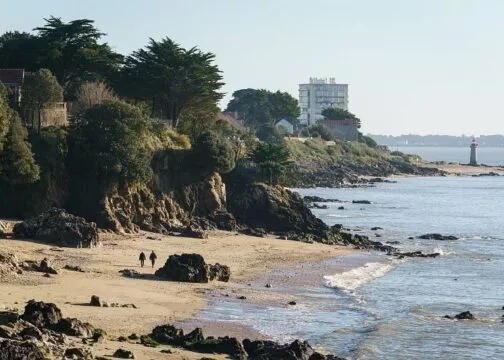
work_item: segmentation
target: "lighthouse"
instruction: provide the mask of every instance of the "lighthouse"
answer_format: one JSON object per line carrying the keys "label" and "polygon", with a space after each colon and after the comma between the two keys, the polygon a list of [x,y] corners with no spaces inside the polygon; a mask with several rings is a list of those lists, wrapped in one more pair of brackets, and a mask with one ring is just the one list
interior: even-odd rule
{"label": "lighthouse", "polygon": [[476,149],[478,146],[477,142],[476,141],[474,137],[470,146],[471,150],[470,155],[470,162],[469,164],[474,166],[478,165],[477,162],[476,153]]}

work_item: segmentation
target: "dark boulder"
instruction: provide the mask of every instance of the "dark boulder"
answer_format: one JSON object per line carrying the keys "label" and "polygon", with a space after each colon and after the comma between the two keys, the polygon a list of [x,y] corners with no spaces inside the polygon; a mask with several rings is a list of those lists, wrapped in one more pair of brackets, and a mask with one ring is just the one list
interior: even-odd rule
{"label": "dark boulder", "polygon": [[15,323],[19,318],[19,314],[15,311],[3,310],[1,311],[0,312],[0,325],[6,325],[10,323]]}
{"label": "dark boulder", "polygon": [[476,319],[473,314],[468,311],[464,311],[464,312],[458,314],[454,316],[445,315],[445,318],[449,319],[464,320],[474,320]]}
{"label": "dark boulder", "polygon": [[128,359],[135,359],[135,357],[132,351],[127,350],[123,349],[119,348],[121,349],[118,349],[114,352],[113,357],[117,358]]}
{"label": "dark boulder", "polygon": [[428,234],[422,235],[418,237],[419,239],[434,240],[458,240],[458,238],[454,236],[450,235],[444,235],[436,233],[430,233],[432,234]]}
{"label": "dark boulder", "polygon": [[94,332],[94,328],[91,324],[83,322],[75,318],[63,318],[56,324],[48,326],[51,330],[71,336],[84,337],[88,338],[92,337]]}
{"label": "dark boulder", "polygon": [[53,243],[59,246],[74,247],[94,247],[100,245],[96,223],[88,222],[83,218],[72,215],[62,209],[52,208],[38,216],[24,221],[15,225],[13,230],[15,235],[21,237],[34,239],[49,243]]}
{"label": "dark boulder", "polygon": [[355,204],[371,204],[371,201],[365,200],[353,200],[352,203]]}
{"label": "dark boulder", "polygon": [[99,297],[95,295],[92,295],[90,302],[90,306],[101,307],[102,305],[102,303]]}
{"label": "dark boulder", "polygon": [[216,225],[218,229],[223,230],[232,231],[236,230],[237,227],[237,223],[235,218],[232,213],[222,211],[218,211],[211,215],[210,218]]}
{"label": "dark boulder", "polygon": [[236,187],[228,194],[228,208],[235,216],[239,222],[253,228],[262,228],[271,232],[288,232],[293,231],[297,232],[312,233],[322,237],[329,227],[312,214],[310,210],[298,194],[285,189],[280,186],[272,186],[262,183],[257,183],[248,186]]}
{"label": "dark boulder", "polygon": [[30,300],[26,306],[25,305],[25,310],[22,316],[23,320],[27,321],[40,328],[48,327],[49,326],[58,324],[62,317],[61,311],[55,304],[51,303],[38,302],[34,300]]}
{"label": "dark boulder", "polygon": [[430,258],[434,258],[440,256],[440,253],[433,253],[425,254],[420,251],[416,251],[412,252],[403,252],[405,253],[399,252],[393,253],[393,255],[399,257],[397,258],[402,259],[406,257],[411,257]]}
{"label": "dark boulder", "polygon": [[328,199],[316,196],[304,196],[303,199],[306,203],[323,202],[341,202],[340,200],[336,199]]}
{"label": "dark boulder", "polygon": [[156,271],[154,275],[168,280],[186,282],[206,283],[211,280],[228,281],[230,276],[230,270],[228,266],[218,264],[212,265],[206,264],[202,256],[198,254],[184,254],[180,255],[170,255],[164,266]]}
{"label": "dark boulder", "polygon": [[90,360],[94,359],[94,358],[91,352],[85,349],[73,347],[72,348],[68,348],[66,349],[64,354],[65,358],[80,360]]}
{"label": "dark boulder", "polygon": [[229,337],[221,337],[215,338],[209,337],[201,341],[190,343],[186,343],[184,347],[189,350],[204,353],[210,353],[225,354],[229,355],[231,359],[242,360],[247,360],[247,355],[243,346],[240,341],[233,337]]}
{"label": "dark boulder", "polygon": [[246,338],[243,342],[245,350],[249,354],[249,359],[266,360],[282,359],[289,360],[308,360],[314,352],[310,345],[307,342],[303,342],[296,340],[290,344],[281,344],[271,341],[261,341],[263,340],[251,341]]}
{"label": "dark boulder", "polygon": [[149,336],[154,340],[161,344],[179,346],[181,346],[183,343],[184,334],[182,329],[179,329],[171,325],[167,324],[167,325],[156,326],[152,331],[152,332]]}
{"label": "dark boulder", "polygon": [[3,360],[48,360],[48,350],[41,347],[32,342],[28,341],[21,341],[23,342],[9,340],[0,341],[0,359]]}

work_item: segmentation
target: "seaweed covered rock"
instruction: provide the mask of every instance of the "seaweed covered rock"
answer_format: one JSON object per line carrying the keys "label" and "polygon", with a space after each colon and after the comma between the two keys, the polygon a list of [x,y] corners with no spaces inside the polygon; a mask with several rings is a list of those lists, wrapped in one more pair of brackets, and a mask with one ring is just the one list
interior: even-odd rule
{"label": "seaweed covered rock", "polygon": [[223,281],[227,282],[230,277],[230,270],[228,266],[219,264],[211,265],[206,263],[201,255],[197,254],[184,254],[180,255],[170,255],[164,266],[156,271],[155,275],[161,278],[168,280],[186,282],[205,283],[211,280]]}
{"label": "seaweed covered rock", "polygon": [[59,246],[74,247],[94,247],[100,245],[96,224],[88,221],[81,217],[75,216],[67,212],[64,209],[52,208],[36,217],[27,220],[14,226],[14,234],[21,237],[34,239],[55,244]]}
{"label": "seaweed covered rock", "polygon": [[251,359],[270,360],[276,359],[295,360],[303,360],[308,359],[314,354],[314,350],[312,348],[306,341],[302,342],[298,340],[293,341],[291,344],[281,344],[271,341],[264,341],[260,340],[256,341],[251,341],[246,338],[243,342],[245,350]]}
{"label": "seaweed covered rock", "polygon": [[296,232],[309,233],[319,236],[324,236],[324,233],[328,230],[328,226],[322,221],[313,215],[300,196],[296,193],[290,191],[280,186],[272,186],[262,183],[259,183],[234,189],[228,196],[228,208],[235,216],[239,222],[253,228],[262,228],[274,232]]}

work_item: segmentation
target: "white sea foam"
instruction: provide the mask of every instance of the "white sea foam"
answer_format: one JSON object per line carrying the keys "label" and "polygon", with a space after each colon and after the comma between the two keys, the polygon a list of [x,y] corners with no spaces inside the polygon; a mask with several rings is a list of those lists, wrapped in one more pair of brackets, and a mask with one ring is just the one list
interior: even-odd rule
{"label": "white sea foam", "polygon": [[337,288],[346,292],[353,292],[364,284],[383,276],[394,269],[396,262],[390,262],[382,263],[380,262],[371,262],[357,268],[344,272],[333,275],[324,276],[326,287]]}

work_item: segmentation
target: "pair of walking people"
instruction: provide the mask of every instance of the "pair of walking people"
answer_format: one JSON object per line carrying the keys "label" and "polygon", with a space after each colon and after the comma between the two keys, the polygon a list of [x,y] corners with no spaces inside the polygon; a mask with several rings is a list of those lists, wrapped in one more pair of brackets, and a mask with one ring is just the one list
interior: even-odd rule
{"label": "pair of walking people", "polygon": [[[151,260],[152,266],[153,268],[155,264],[156,259],[157,261],[157,256],[154,251],[152,251],[149,257],[150,262]],[[146,256],[144,252],[141,252],[139,258],[141,266],[142,267],[143,267],[146,260]]]}

